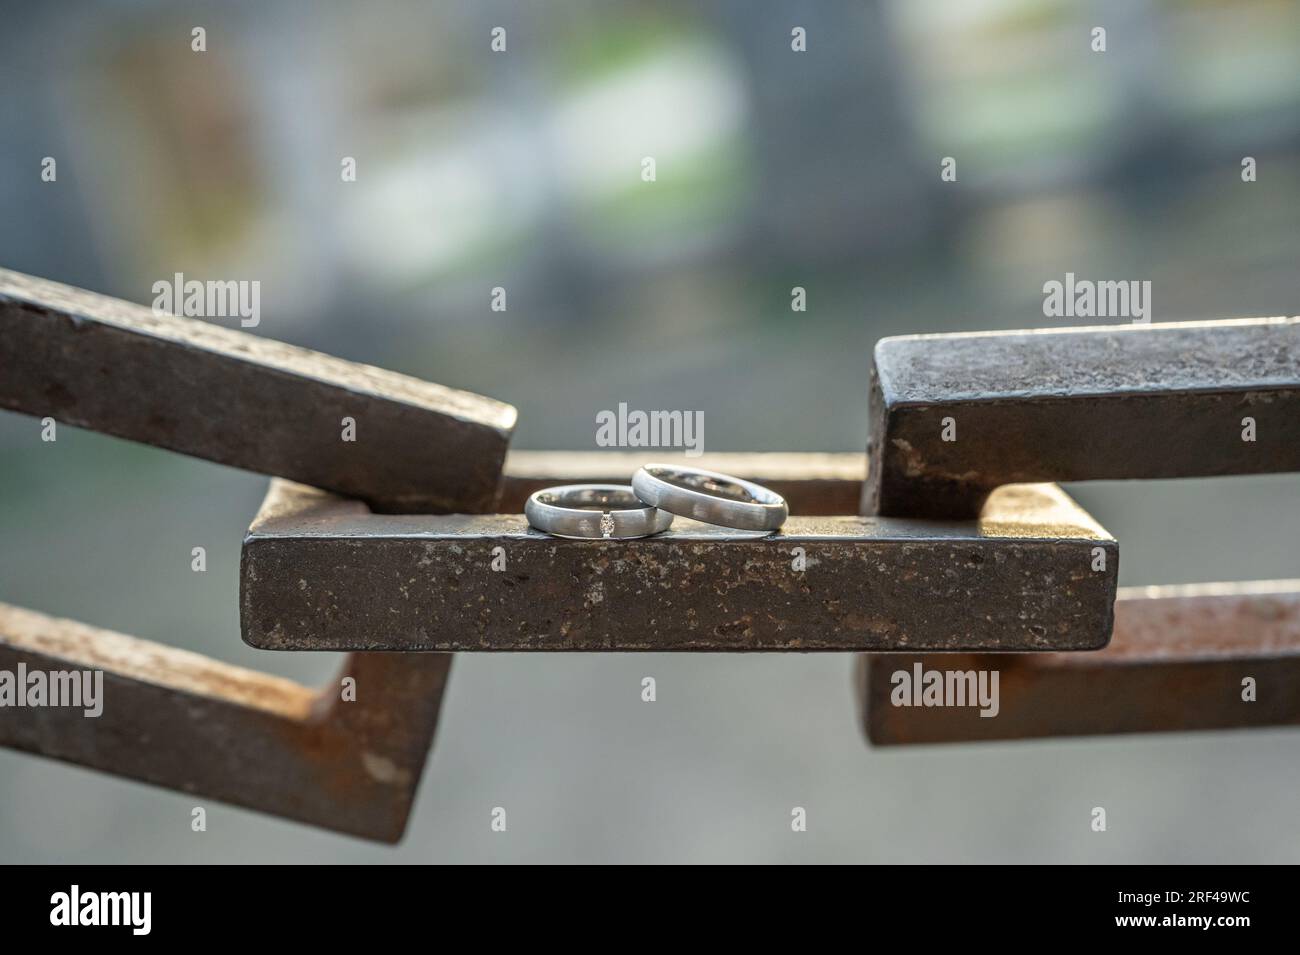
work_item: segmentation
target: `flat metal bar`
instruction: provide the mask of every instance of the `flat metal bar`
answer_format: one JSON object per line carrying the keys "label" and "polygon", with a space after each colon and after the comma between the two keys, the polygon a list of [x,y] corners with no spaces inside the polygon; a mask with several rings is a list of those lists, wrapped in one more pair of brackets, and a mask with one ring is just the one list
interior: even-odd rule
{"label": "flat metal bar", "polygon": [[[863,513],[897,516],[960,518],[977,514],[985,496],[997,485],[1022,482],[1185,477],[1300,471],[1300,317],[1025,331],[909,336],[882,339],[876,346],[872,374],[870,467],[862,502]],[[1243,440],[1245,417],[1254,419],[1254,440]]]}
{"label": "flat metal bar", "polygon": [[[1017,655],[899,655],[866,657],[861,677],[863,712],[869,740],[876,745],[1004,740],[1106,734],[1207,730],[1300,724],[1300,580],[1286,580],[1121,589],[1116,605],[1114,637],[1108,647],[1093,653]],[[998,715],[981,718],[978,706],[895,706],[905,698],[903,672],[914,685],[917,665],[923,673],[999,672]],[[1245,699],[1247,678],[1254,681],[1254,701]]]}
{"label": "flat metal bar", "polygon": [[362,504],[285,482],[275,482],[244,543],[241,576],[241,628],[247,644],[277,650],[851,651],[888,649],[997,650],[1091,649],[1104,645],[1110,633],[1118,554],[1114,540],[1069,498],[1051,485],[1007,487],[991,496],[979,521],[939,522],[857,517],[792,517],[781,533],[757,538],[684,520],[657,538],[574,542],[529,530],[522,515],[391,516],[371,514]]}
{"label": "flat metal bar", "polygon": [[[84,708],[7,706],[0,717],[0,745],[373,840],[395,842],[402,836],[435,729],[451,659],[449,654],[357,654],[350,657],[339,680],[317,692],[287,680],[217,662],[189,652],[0,603],[0,672],[103,671],[102,713],[87,718]],[[355,680],[355,700],[343,700],[342,677]]]}
{"label": "flat metal bar", "polygon": [[[192,319],[154,315],[150,308],[0,269],[0,408],[43,417],[265,474],[280,476],[364,499],[377,510],[393,512],[481,512],[492,508],[516,410],[501,402]],[[343,418],[355,421],[355,441],[343,441]]]}
{"label": "flat metal bar", "polygon": [[496,510],[502,513],[520,513],[529,494],[554,485],[585,482],[628,484],[636,469],[651,460],[676,461],[761,483],[785,497],[793,513],[808,516],[848,515],[857,512],[867,467],[864,453],[713,453],[687,458],[660,452],[590,451],[511,451],[507,454],[501,492]]}

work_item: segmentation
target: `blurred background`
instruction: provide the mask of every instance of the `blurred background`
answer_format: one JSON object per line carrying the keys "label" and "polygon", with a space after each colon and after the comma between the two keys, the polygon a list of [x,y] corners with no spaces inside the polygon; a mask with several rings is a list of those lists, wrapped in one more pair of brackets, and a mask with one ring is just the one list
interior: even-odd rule
{"label": "blurred background", "polygon": [[[188,3],[184,0],[0,4],[0,265],[148,304],[153,282],[173,277],[261,281],[261,334],[498,397],[521,409],[515,447],[595,449],[595,413],[616,408],[703,410],[705,451],[863,449],[870,345],[887,334],[1078,324],[1042,315],[1042,283],[1063,277],[1151,280],[1154,321],[1300,312],[1300,17],[1292,0],[772,0]],[[1300,732],[1277,730],[871,751],[859,730],[849,655],[459,656],[407,839],[389,849],[0,749],[0,861],[1298,862]],[[0,599],[315,683],[334,675],[337,656],[256,652],[238,640],[238,547],[266,479],[69,428],[42,444],[38,420],[0,412]],[[1300,481],[1277,477],[1080,485],[1069,489],[1122,541],[1122,584],[1300,577]],[[509,833],[489,831],[491,807],[507,807]],[[190,832],[191,806],[207,806],[208,832]],[[1089,810],[1106,806],[1110,831],[1091,833]],[[657,678],[658,703],[640,702],[640,678]],[[207,547],[208,573],[190,571],[190,549]],[[794,805],[808,809],[808,832],[789,831]],[[956,158],[957,181],[940,180],[942,157]],[[1106,53],[1091,50],[1094,26],[1107,28]],[[792,28],[806,29],[807,52],[791,51]],[[807,311],[791,310],[792,287],[806,288]],[[1258,182],[1242,182],[1245,156],[1257,160]],[[45,156],[57,159],[57,181],[40,179]],[[496,26],[506,28],[506,52],[489,49]],[[190,50],[196,26],[206,29],[207,52]],[[656,181],[642,181],[643,157],[656,158]],[[356,159],[356,181],[341,179],[344,156]],[[507,290],[505,311],[490,308],[495,287]]]}

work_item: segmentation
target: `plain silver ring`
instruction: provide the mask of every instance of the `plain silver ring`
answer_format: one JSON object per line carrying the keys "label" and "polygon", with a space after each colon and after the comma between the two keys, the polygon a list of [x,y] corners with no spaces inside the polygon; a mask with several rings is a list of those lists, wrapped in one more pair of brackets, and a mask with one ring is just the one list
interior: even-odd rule
{"label": "plain silver ring", "polygon": [[525,503],[525,514],[531,527],[556,536],[585,539],[623,539],[649,536],[666,530],[672,524],[673,514],[647,505],[638,498],[631,487],[625,485],[580,484],[551,487],[534,492]]}
{"label": "plain silver ring", "polygon": [[677,515],[716,525],[752,531],[775,531],[783,525],[789,514],[787,503],[782,496],[761,485],[724,474],[680,465],[648,464],[636,471],[632,479],[632,487],[640,501]]}

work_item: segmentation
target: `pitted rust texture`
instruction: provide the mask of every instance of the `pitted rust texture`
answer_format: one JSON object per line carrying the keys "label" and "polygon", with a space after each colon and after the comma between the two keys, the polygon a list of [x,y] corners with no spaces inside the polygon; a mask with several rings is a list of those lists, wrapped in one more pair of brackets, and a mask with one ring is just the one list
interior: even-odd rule
{"label": "pitted rust texture", "polygon": [[[861,678],[863,714],[869,739],[875,745],[979,741],[1106,734],[1206,730],[1300,724],[1300,580],[1121,589],[1115,609],[1115,634],[1107,649],[1083,654],[865,656]],[[926,671],[999,671],[999,714],[982,718],[977,707],[892,705],[895,672],[913,673],[917,663]],[[1254,679],[1254,701],[1243,699],[1245,678]]]}
{"label": "pitted rust texture", "polygon": [[[863,513],[957,519],[975,514],[992,488],[1008,483],[1102,479],[1163,478],[1300,471],[1300,317],[1008,332],[908,336],[883,339],[876,345],[871,380],[870,468],[862,500]],[[1255,420],[1255,441],[1242,440],[1245,417]],[[956,440],[943,440],[945,419],[952,419]]]}
{"label": "pitted rust texture", "polygon": [[[1116,543],[1055,486],[1008,487],[991,498],[980,521],[938,522],[856,517],[793,517],[779,535],[751,536],[681,520],[667,533],[642,540],[572,541],[531,531],[522,515],[391,516],[370,514],[312,489],[277,481],[244,543],[241,579],[241,625],[246,643],[269,649],[390,650],[645,650],[649,651],[982,650],[1090,649],[1104,645],[1109,636],[1117,566]],[[807,569],[793,568],[801,554]]]}
{"label": "pitted rust texture", "polygon": [[[724,473],[762,484],[786,498],[792,513],[808,516],[855,514],[858,508],[867,465],[862,453],[766,453],[715,453],[680,459],[683,464]],[[601,483],[628,484],[635,470],[652,459],[679,460],[664,452],[630,452],[612,451],[578,452],[512,451],[507,454],[497,512],[520,513],[532,492],[556,485],[576,483]]]}
{"label": "pitted rust texture", "polygon": [[[373,840],[396,842],[402,835],[434,733],[451,659],[450,655],[357,654],[350,657],[339,680],[316,692],[287,680],[223,664],[192,653],[0,603],[0,670],[57,671],[92,669],[104,671],[102,715],[87,719],[80,708],[6,708],[0,720],[1,745]],[[344,675],[355,679],[355,701],[343,701],[341,684]]]}
{"label": "pitted rust texture", "polygon": [[[500,402],[193,320],[153,314],[150,309],[0,269],[0,406],[256,471],[292,477],[363,498],[376,509],[407,512],[488,510],[493,502],[516,412]],[[0,669],[99,670],[104,674],[103,714],[91,720],[78,708],[7,708],[0,720],[0,744],[370,839],[397,842],[403,831],[436,725],[451,658],[447,655],[353,654],[344,666],[356,699],[344,698],[342,680],[317,693],[287,681],[100,629],[0,604]],[[344,417],[354,419],[356,442],[341,440]]]}
{"label": "pitted rust texture", "polygon": [[[516,412],[511,405],[189,318],[155,316],[149,308],[0,269],[0,407],[42,417],[265,474],[282,476],[366,500],[377,510],[404,512],[479,512],[491,509]],[[356,422],[356,441],[341,440],[345,416]]]}

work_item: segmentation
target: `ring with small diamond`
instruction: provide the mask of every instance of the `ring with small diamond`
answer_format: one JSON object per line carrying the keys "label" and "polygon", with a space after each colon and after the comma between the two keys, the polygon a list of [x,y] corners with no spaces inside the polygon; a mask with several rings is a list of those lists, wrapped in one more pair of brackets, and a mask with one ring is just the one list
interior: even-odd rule
{"label": "ring with small diamond", "polygon": [[525,514],[532,528],[560,537],[587,539],[623,539],[645,537],[662,532],[671,525],[673,517],[670,513],[645,504],[637,498],[631,487],[625,485],[580,484],[553,487],[540,490],[529,496],[525,506]]}

